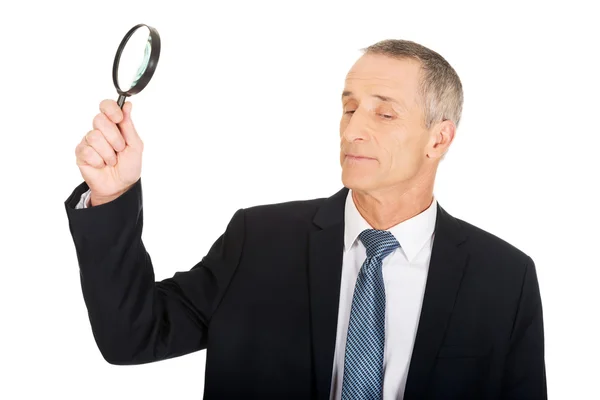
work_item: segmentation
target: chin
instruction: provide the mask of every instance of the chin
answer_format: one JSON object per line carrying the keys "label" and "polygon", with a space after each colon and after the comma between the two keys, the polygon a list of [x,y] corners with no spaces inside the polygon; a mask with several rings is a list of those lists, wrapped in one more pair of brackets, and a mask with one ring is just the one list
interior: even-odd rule
{"label": "chin", "polygon": [[344,186],[350,189],[355,190],[366,191],[375,187],[377,184],[376,180],[369,174],[359,174],[354,171],[350,172],[342,171],[342,182]]}

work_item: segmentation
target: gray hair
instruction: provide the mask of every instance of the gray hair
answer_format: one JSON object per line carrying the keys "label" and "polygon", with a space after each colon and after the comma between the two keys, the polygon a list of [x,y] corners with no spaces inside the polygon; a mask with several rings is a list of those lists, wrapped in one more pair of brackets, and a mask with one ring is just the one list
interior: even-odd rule
{"label": "gray hair", "polygon": [[426,129],[429,129],[434,123],[445,120],[452,120],[457,128],[460,121],[463,103],[463,94],[462,85],[457,73],[449,63],[438,53],[417,43],[406,40],[386,39],[360,50],[365,54],[379,54],[398,59],[410,58],[420,61],[422,72],[420,86],[419,100],[424,112]]}

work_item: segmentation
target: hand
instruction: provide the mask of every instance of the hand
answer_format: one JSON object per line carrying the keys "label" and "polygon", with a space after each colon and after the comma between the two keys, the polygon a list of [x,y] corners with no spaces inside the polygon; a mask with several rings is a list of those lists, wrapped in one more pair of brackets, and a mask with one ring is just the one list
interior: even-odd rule
{"label": "hand", "polygon": [[141,175],[143,143],[136,130],[131,119],[132,103],[126,102],[123,106],[122,111],[115,100],[105,100],[100,103],[100,113],[96,115],[93,121],[93,130],[89,131],[75,148],[76,162],[83,178],[91,190],[91,203],[95,206],[114,200],[126,191],[137,182]]}

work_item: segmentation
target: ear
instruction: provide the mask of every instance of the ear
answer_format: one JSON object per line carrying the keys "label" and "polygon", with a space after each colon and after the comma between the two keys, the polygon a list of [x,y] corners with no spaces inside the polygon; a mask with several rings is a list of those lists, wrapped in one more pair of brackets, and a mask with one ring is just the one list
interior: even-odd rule
{"label": "ear", "polygon": [[452,120],[444,120],[434,125],[431,129],[431,140],[428,146],[427,157],[431,159],[439,159],[447,152],[454,138],[456,130],[456,126]]}

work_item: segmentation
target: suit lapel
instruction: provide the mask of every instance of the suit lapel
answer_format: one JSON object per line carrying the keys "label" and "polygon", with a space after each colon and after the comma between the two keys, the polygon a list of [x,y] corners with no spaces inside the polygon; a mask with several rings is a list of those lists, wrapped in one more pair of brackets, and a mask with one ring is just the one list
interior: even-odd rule
{"label": "suit lapel", "polygon": [[330,198],[326,199],[316,213],[312,222],[321,229],[311,232],[309,239],[309,264],[308,269],[311,323],[313,367],[316,397],[321,400],[329,400],[336,337],[343,254],[344,220],[344,211],[348,188],[343,188]]}
{"label": "suit lapel", "polygon": [[439,349],[446,331],[468,258],[468,253],[465,246],[460,245],[466,241],[466,237],[457,220],[448,214],[438,203],[437,215],[434,240],[422,308],[419,323],[408,374],[404,400],[422,398]]}

